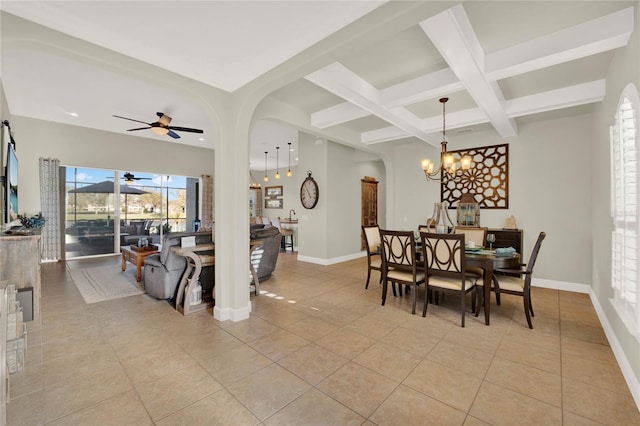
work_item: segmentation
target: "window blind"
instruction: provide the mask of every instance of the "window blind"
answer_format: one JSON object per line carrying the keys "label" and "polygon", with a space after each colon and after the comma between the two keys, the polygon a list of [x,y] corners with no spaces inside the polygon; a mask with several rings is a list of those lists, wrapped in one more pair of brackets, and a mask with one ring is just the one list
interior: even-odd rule
{"label": "window blind", "polygon": [[610,129],[611,147],[611,211],[614,228],[612,235],[612,286],[615,291],[615,299],[623,310],[623,314],[631,319],[633,328],[637,334],[640,329],[640,283],[638,241],[639,232],[638,179],[637,112],[631,99],[623,93],[614,124]]}

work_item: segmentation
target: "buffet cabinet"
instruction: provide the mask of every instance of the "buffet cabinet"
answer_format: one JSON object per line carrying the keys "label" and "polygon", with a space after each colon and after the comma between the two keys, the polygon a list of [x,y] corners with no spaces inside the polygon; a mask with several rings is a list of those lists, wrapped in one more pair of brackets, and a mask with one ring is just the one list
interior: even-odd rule
{"label": "buffet cabinet", "polygon": [[489,228],[487,231],[487,234],[495,234],[495,241],[493,244],[493,248],[504,248],[513,247],[516,251],[518,253],[522,255],[523,251],[523,230],[519,229],[506,229],[502,228],[494,229]]}

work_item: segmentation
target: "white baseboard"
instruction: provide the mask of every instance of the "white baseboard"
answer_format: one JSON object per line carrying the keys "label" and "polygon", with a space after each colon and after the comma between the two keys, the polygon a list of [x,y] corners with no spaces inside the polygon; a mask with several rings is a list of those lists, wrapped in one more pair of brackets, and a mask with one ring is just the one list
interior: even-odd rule
{"label": "white baseboard", "polygon": [[583,284],[551,280],[536,278],[532,278],[532,286],[536,287],[567,291],[581,293],[587,293],[587,294],[591,292],[591,286],[587,284]]}
{"label": "white baseboard", "polygon": [[301,261],[326,266],[344,262],[357,259],[366,256],[366,252],[359,252],[348,255],[329,259],[323,259],[314,257],[298,255],[297,261]]}
{"label": "white baseboard", "polygon": [[225,321],[230,320],[235,322],[244,320],[250,318],[251,306],[251,301],[249,301],[247,307],[235,309],[231,308],[223,308],[215,306],[213,310],[214,318],[220,321]]}
{"label": "white baseboard", "polygon": [[640,382],[635,375],[630,363],[619,342],[615,334],[593,289],[590,285],[558,281],[532,278],[532,286],[537,287],[588,294],[594,307],[614,355],[637,406],[640,411]]}

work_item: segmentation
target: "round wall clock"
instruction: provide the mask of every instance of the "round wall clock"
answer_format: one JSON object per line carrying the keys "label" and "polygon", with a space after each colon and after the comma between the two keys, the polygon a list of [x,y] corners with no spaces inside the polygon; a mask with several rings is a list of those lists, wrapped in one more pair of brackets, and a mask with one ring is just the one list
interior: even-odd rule
{"label": "round wall clock", "polygon": [[303,206],[307,209],[313,209],[316,205],[318,201],[319,195],[318,184],[312,176],[312,171],[307,171],[307,177],[302,184],[300,190],[300,199]]}

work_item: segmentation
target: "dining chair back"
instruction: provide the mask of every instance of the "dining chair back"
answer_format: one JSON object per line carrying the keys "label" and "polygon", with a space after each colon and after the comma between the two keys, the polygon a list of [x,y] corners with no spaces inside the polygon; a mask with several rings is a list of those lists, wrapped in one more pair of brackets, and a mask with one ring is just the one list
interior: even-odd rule
{"label": "dining chair back", "polygon": [[495,269],[492,282],[493,288],[496,294],[503,293],[515,295],[523,297],[524,310],[529,328],[533,329],[531,317],[535,316],[532,306],[531,295],[531,282],[533,271],[541,246],[542,242],[546,237],[546,232],[540,232],[532,251],[528,263],[522,263],[519,269],[505,269],[501,268]]}
{"label": "dining chair back", "polygon": [[417,286],[425,281],[425,276],[423,268],[419,267],[416,258],[416,242],[412,231],[402,231],[380,230],[381,249],[382,255],[383,284],[382,305],[385,305],[388,282],[396,283],[400,286],[405,285],[411,285],[412,301],[412,314],[415,314],[417,291]]}
{"label": "dining chair back", "polygon": [[465,234],[465,244],[468,245],[472,240],[476,247],[484,247],[486,243],[486,239],[488,228],[486,227],[478,227],[460,226],[456,226],[453,232]]}
{"label": "dining chair back", "polygon": [[367,254],[367,277],[365,287],[366,290],[369,284],[371,272],[373,270],[380,272],[380,284],[382,281],[382,260],[380,250],[380,231],[379,226],[375,225],[376,226],[362,226],[362,232],[365,243]]}
{"label": "dining chair back", "polygon": [[[486,239],[488,229],[485,227],[456,226],[453,231],[454,233],[463,234],[465,235],[465,244],[467,247],[472,240],[475,247],[485,247]],[[466,267],[466,271],[469,276],[475,276],[476,278],[480,278],[484,277],[484,271],[481,267],[472,266]],[[496,295],[498,306],[500,303],[499,296],[497,293]]]}
{"label": "dining chair back", "polygon": [[[467,275],[465,264],[464,248],[465,244],[465,234],[443,234],[424,232],[420,232],[421,245],[426,273],[426,287],[423,311],[423,316],[426,316],[429,294],[434,291],[449,293],[456,293],[460,298],[461,326],[465,327],[466,294],[474,290],[473,299],[475,299],[476,293],[476,283],[477,277]],[[475,300],[473,300],[471,309],[475,309]]]}

